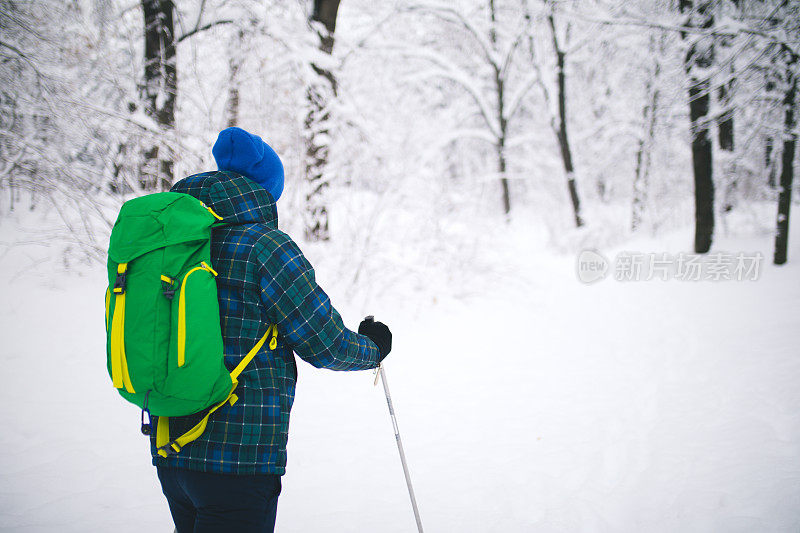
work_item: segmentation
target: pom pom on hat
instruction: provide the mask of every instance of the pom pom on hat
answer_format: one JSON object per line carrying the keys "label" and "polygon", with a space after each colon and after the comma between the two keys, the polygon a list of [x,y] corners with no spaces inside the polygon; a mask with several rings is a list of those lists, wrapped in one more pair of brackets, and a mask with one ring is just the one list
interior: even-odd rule
{"label": "pom pom on hat", "polygon": [[220,132],[217,140],[212,149],[212,153],[220,170],[229,170],[240,174],[256,182],[269,192],[275,201],[279,199],[283,191],[284,185],[284,168],[278,156],[271,147],[259,137],[237,127],[229,127]]}

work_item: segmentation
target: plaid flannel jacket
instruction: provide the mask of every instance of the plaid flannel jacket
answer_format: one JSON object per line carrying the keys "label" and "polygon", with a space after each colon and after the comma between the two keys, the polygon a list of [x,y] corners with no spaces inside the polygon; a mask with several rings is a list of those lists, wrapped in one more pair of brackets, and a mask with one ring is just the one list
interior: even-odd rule
{"label": "plaid flannel jacket", "polygon": [[284,474],[290,410],[293,403],[296,379],[295,353],[315,367],[337,370],[360,370],[377,367],[379,351],[372,341],[346,328],[327,295],[315,282],[314,270],[289,236],[278,230],[276,205],[267,191],[248,179],[232,172],[216,171],[189,176],[175,184],[171,191],[187,193],[200,199],[231,225],[213,229],[211,257],[216,272],[226,367],[231,371],[274,322],[278,327],[277,349],[269,352],[266,345],[239,377],[238,402],[219,409],[210,419],[204,434],[176,455],[164,459],[155,453],[154,438],[150,441],[153,464],[208,472],[240,474]]}

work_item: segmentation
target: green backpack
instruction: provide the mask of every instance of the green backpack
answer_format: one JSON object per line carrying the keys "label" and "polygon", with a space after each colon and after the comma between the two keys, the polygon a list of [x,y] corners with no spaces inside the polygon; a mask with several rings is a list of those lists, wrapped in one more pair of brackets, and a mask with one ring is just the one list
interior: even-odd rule
{"label": "green backpack", "polygon": [[[216,281],[210,258],[211,229],[223,219],[193,196],[181,193],[165,192],[143,196],[126,202],[122,207],[111,234],[108,255],[109,286],[106,292],[107,367],[114,386],[124,398],[142,408],[142,433],[151,434],[150,415],[157,416],[156,445],[159,454],[165,457],[179,451],[202,434],[212,413],[227,403],[233,405],[238,399],[235,393],[238,377],[271,335],[269,349],[276,348],[277,327],[273,325],[231,373],[225,368]],[[194,414],[199,421],[177,438],[169,439],[169,417],[182,417]]]}

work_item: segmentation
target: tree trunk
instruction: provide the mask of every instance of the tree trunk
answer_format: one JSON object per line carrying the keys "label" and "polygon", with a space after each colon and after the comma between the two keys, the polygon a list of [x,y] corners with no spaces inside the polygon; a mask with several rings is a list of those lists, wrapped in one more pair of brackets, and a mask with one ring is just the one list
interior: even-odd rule
{"label": "tree trunk", "polygon": [[735,78],[731,78],[728,82],[724,83],[719,89],[719,98],[720,104],[724,112],[718,119],[718,137],[720,149],[733,154],[734,148],[734,111],[731,107],[732,103],[732,88],[735,82]]}
{"label": "tree trunk", "polygon": [[130,186],[127,180],[127,175],[130,170],[126,164],[126,158],[128,150],[128,142],[122,141],[117,144],[116,153],[111,167],[112,173],[110,181],[108,183],[108,189],[111,193],[121,195],[129,193],[133,190]]}
{"label": "tree trunk", "polygon": [[[306,133],[306,153],[305,174],[308,190],[306,198],[306,238],[313,241],[325,241],[330,239],[328,215],[324,194],[329,185],[325,172],[329,157],[328,123],[330,118],[328,108],[331,99],[335,97],[337,90],[337,83],[334,75],[331,71],[312,62],[312,67],[317,76],[307,89],[307,97],[309,108],[305,123]],[[319,40],[318,48],[323,53],[330,55],[333,49],[336,21],[340,0],[314,0],[314,7],[310,22],[321,24],[322,28],[315,25]]]}
{"label": "tree trunk", "polygon": [[[718,99],[722,113],[717,120],[719,146],[721,150],[730,154],[734,153],[734,123],[733,92],[736,81],[735,56],[731,55],[730,51],[733,45],[733,37],[727,36],[719,37],[719,44],[722,51],[723,61],[729,62],[729,78],[720,85],[718,91]],[[740,0],[733,0],[732,2],[738,13],[740,19],[742,15],[740,11]]]}
{"label": "tree trunk", "polygon": [[144,150],[144,159],[141,170],[140,184],[144,190],[169,190],[174,179],[174,164],[172,150],[166,141],[175,129],[175,106],[177,94],[177,73],[176,40],[174,30],[174,6],[172,0],[142,0],[142,7],[144,18],[144,42],[145,46],[144,79],[141,89],[141,97],[144,104],[144,112],[161,127],[160,137]]}
{"label": "tree trunk", "polygon": [[692,124],[692,155],[694,176],[695,198],[695,244],[694,248],[696,253],[705,253],[709,251],[712,243],[714,227],[714,189],[712,163],[712,148],[708,133],[708,128],[704,120],[708,112],[709,106],[708,92],[709,88],[708,79],[692,85],[689,90],[690,106],[690,117]]}
{"label": "tree trunk", "polygon": [[634,180],[631,231],[637,231],[641,225],[648,199],[649,177],[651,158],[652,145],[655,133],[657,111],[660,94],[659,90],[661,66],[660,61],[656,54],[655,39],[651,36],[650,45],[651,55],[655,58],[652,78],[648,79],[646,85],[646,95],[647,101],[643,109],[644,129],[643,136],[639,143],[636,159],[636,168]]}
{"label": "tree trunk", "polygon": [[[736,80],[736,76],[733,57],[725,58],[730,62],[729,79],[722,83],[718,90],[718,100],[722,113],[717,120],[718,142],[721,153],[721,168],[724,185],[723,212],[728,213],[735,207],[738,184],[736,173],[734,154],[734,122],[733,91]],[[722,37],[719,45],[724,49],[730,49],[732,44],[732,37]]]}
{"label": "tree trunk", "polygon": [[566,107],[566,85],[565,66],[566,52],[560,48],[557,36],[553,13],[551,12],[548,17],[552,35],[552,39],[557,61],[558,95],[558,110],[559,114],[556,132],[563,163],[573,210],[576,227],[581,227],[583,223],[580,210],[580,201],[577,188],[570,144],[567,132]]}
{"label": "tree trunk", "polygon": [[[692,153],[695,195],[695,238],[694,249],[696,253],[705,253],[709,251],[712,243],[714,227],[714,191],[711,142],[709,136],[708,121],[710,81],[706,74],[714,59],[713,43],[709,37],[701,37],[691,45],[685,59],[685,67],[690,79],[689,101],[692,141]],[[712,4],[707,0],[700,2],[696,10],[691,0],[680,0],[680,10],[688,14],[687,26],[708,29],[713,26]]]}
{"label": "tree trunk", "polygon": [[497,146],[498,162],[498,169],[501,179],[500,177],[504,212],[507,216],[510,212],[510,197],[509,184],[506,175],[506,169],[505,146],[503,141]]}
{"label": "tree trunk", "polygon": [[[737,205],[739,182],[737,175],[735,147],[734,124],[735,117],[734,90],[736,86],[736,55],[732,51],[735,37],[729,36],[717,37],[718,48],[721,52],[718,62],[723,65],[727,63],[727,79],[720,80],[717,92],[717,100],[720,113],[717,118],[717,128],[719,152],[718,165],[718,184],[721,180],[722,191],[721,206],[721,220],[725,225],[726,219],[724,214],[730,213]],[[742,15],[738,0],[731,1],[737,11],[737,19],[741,21]],[[722,9],[721,3],[717,2],[716,9]]]}
{"label": "tree trunk", "polygon": [[242,44],[244,37],[244,31],[239,28],[234,44],[230,45],[228,49],[229,70],[228,91],[225,108],[226,124],[227,128],[239,125],[239,107],[240,103],[239,80],[239,72],[241,68],[242,60]]}
{"label": "tree trunk", "polygon": [[793,179],[793,166],[797,141],[795,113],[797,82],[797,77],[793,70],[793,66],[797,61],[797,57],[793,55],[787,69],[787,90],[784,100],[784,140],[780,181],[780,191],[778,203],[777,228],[775,243],[774,264],[779,265],[785,264],[787,260],[788,237]]}
{"label": "tree trunk", "polygon": [[765,145],[765,169],[767,173],[767,185],[773,190],[777,184],[776,179],[775,166],[772,160],[774,148],[774,140],[771,136],[766,138]]}
{"label": "tree trunk", "polygon": [[[493,64],[495,88],[497,99],[497,114],[500,133],[496,146],[496,151],[498,163],[498,170],[502,192],[502,197],[504,212],[507,216],[511,210],[509,184],[506,173],[507,169],[506,155],[505,152],[506,148],[508,123],[505,114],[505,85],[501,69],[501,65]],[[496,49],[497,42],[496,21],[496,14],[494,0],[489,0],[489,6],[491,23],[490,38],[493,45]]]}

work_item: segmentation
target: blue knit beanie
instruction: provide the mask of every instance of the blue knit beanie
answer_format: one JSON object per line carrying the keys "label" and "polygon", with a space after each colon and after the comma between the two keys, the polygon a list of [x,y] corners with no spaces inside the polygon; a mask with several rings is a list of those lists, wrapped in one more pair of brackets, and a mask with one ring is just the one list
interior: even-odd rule
{"label": "blue knit beanie", "polygon": [[271,147],[258,136],[249,133],[239,127],[229,127],[220,132],[217,140],[212,149],[212,153],[220,170],[229,170],[240,174],[256,182],[269,192],[275,201],[279,199],[283,191],[284,185],[284,168],[278,156]]}

